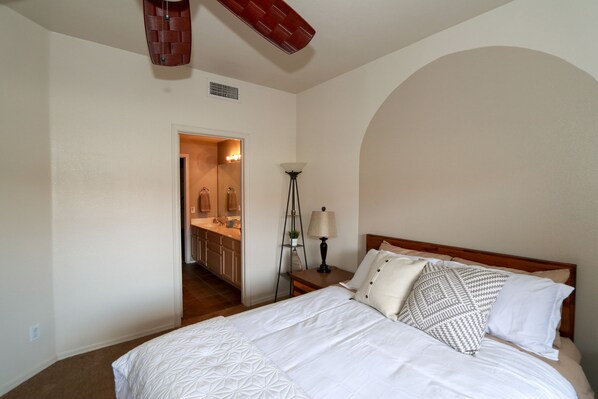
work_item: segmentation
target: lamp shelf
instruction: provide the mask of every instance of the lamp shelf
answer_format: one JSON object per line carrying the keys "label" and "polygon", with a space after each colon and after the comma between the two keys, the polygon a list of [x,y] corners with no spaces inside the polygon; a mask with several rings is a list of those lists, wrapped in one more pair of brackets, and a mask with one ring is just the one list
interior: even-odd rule
{"label": "lamp shelf", "polygon": [[[308,269],[308,265],[304,238],[304,232],[301,214],[301,210],[297,180],[297,178],[306,163],[286,163],[281,165],[290,179],[286,208],[284,213],[285,217],[280,248],[280,255],[278,269],[279,276],[277,280],[274,301],[276,302],[278,298],[278,292],[280,280],[280,276],[284,275],[288,276],[289,272],[293,272],[293,263],[297,266],[302,267],[298,249],[302,249],[303,257],[305,264],[305,269]],[[282,273],[283,260],[285,247],[290,249],[288,257],[289,261],[288,266],[288,272]],[[291,237],[292,241],[286,245],[285,242],[290,242],[285,238],[291,231],[295,236],[295,232],[299,232],[298,237]],[[298,240],[303,244],[290,245]],[[289,295],[291,294],[292,288],[292,284],[289,288]]]}

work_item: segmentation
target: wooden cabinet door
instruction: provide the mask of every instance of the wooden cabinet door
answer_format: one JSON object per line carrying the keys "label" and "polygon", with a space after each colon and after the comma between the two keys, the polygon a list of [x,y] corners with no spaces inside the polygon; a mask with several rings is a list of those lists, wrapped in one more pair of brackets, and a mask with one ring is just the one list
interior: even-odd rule
{"label": "wooden cabinet door", "polygon": [[242,280],[241,272],[242,274],[241,263],[241,256],[240,251],[235,251],[233,254],[233,278],[232,283],[238,288],[242,287],[241,286]]}
{"label": "wooden cabinet door", "polygon": [[222,277],[232,283],[234,279],[234,251],[228,248],[224,247],[222,249]]}
{"label": "wooden cabinet door", "polygon": [[195,261],[199,261],[198,250],[198,237],[195,233],[195,230],[191,230],[194,232],[193,233],[191,237],[191,256]]}
{"label": "wooden cabinet door", "polygon": [[199,236],[197,240],[197,242],[198,262],[205,266],[207,266],[207,241],[206,239]]}
{"label": "wooden cabinet door", "polygon": [[211,249],[209,245],[208,244],[207,253],[207,263],[208,269],[214,273],[214,274],[219,275],[221,274],[221,254]]}
{"label": "wooden cabinet door", "polygon": [[218,234],[211,231],[207,231],[207,255],[206,262],[207,260],[208,269],[218,276],[222,275],[221,274],[221,267],[222,261],[221,250],[221,242],[222,236]]}

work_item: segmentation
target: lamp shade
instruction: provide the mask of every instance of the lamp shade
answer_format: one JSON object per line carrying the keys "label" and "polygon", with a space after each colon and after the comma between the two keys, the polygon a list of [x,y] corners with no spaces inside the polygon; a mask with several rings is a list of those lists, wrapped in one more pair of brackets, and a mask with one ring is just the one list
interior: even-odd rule
{"label": "lamp shade", "polygon": [[285,163],[281,164],[281,165],[287,173],[294,172],[301,172],[304,167],[305,167],[306,163],[298,162],[294,162],[296,163]]}
{"label": "lamp shade", "polygon": [[327,238],[332,237],[336,237],[337,233],[336,228],[335,216],[334,212],[326,211],[326,207],[322,207],[322,211],[313,211],[312,213],[308,230],[308,235],[312,237],[325,237]]}

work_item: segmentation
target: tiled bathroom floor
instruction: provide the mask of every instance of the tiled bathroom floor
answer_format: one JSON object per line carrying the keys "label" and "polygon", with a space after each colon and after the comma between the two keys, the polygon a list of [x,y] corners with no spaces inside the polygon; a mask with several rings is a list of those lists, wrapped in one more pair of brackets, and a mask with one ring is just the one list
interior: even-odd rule
{"label": "tiled bathroom floor", "polygon": [[183,288],[183,320],[200,316],[220,311],[229,308],[241,305],[241,291],[212,274],[201,266],[196,264],[182,264]]}

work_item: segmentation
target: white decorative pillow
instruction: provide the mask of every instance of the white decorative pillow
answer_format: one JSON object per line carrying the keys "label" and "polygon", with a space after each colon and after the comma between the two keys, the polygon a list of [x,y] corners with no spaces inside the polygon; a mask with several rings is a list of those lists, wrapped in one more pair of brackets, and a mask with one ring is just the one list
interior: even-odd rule
{"label": "white decorative pillow", "polygon": [[341,284],[348,288],[356,290],[360,288],[366,280],[370,270],[372,263],[376,257],[378,255],[379,251],[375,249],[370,249],[367,253],[358,267],[352,279],[344,284]]}
{"label": "white decorative pillow", "polygon": [[490,310],[508,277],[505,273],[468,267],[460,268],[451,268],[427,263],[420,276],[414,284],[413,288],[398,316],[398,320],[415,327],[423,331],[460,352],[473,355],[479,350],[481,341],[484,335]]}
{"label": "white decorative pillow", "polygon": [[374,261],[365,282],[359,289],[355,295],[355,299],[378,310],[386,317],[393,320],[397,320],[397,315],[410,291],[414,281],[416,280],[427,262],[423,260],[415,260],[399,257],[379,252]]}
{"label": "white decorative pillow", "polygon": [[[354,290],[356,290],[360,288],[366,280],[373,262],[377,255],[381,253],[396,257],[401,257],[416,260],[425,260],[431,263],[442,263],[443,260],[436,258],[430,258],[417,256],[398,254],[395,252],[391,252],[383,250],[370,249],[358,267],[353,277],[350,281],[340,284],[348,288]],[[434,255],[433,253],[428,255]]]}
{"label": "white decorative pillow", "polygon": [[[561,320],[561,314],[562,302],[570,295],[574,288],[564,284],[556,283],[551,279],[538,277],[534,274],[525,274],[505,272],[510,276],[506,282],[492,309],[488,322],[487,330],[489,334],[513,343],[524,349],[552,360],[558,360],[558,347],[557,330]],[[445,262],[444,265],[450,267],[470,267],[480,269],[484,269],[486,265],[478,265],[466,266],[457,262]],[[549,273],[550,277],[567,278],[569,271],[554,270],[555,273]]]}
{"label": "white decorative pillow", "polygon": [[488,333],[499,338],[509,341],[527,350],[552,360],[558,360],[558,349],[553,347],[558,326],[560,322],[562,302],[570,295],[574,288],[567,285],[555,283],[549,279],[520,274],[512,274],[509,278],[497,300],[491,312],[488,324]]}

